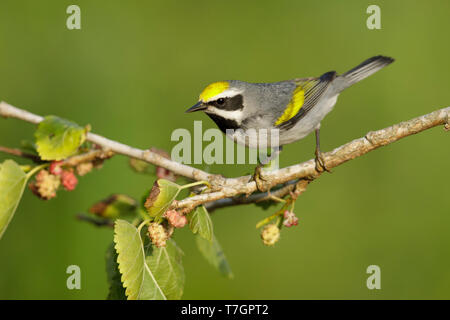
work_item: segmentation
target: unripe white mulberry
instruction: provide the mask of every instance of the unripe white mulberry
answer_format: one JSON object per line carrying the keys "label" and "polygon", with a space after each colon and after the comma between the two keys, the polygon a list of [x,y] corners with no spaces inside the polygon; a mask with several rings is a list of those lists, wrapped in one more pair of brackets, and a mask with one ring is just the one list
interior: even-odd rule
{"label": "unripe white mulberry", "polygon": [[280,236],[280,231],[277,225],[275,224],[267,224],[263,229],[261,233],[261,238],[263,241],[264,245],[268,246],[272,246],[279,240]]}
{"label": "unripe white mulberry", "polygon": [[30,189],[38,196],[44,200],[48,200],[56,196],[56,192],[60,184],[60,177],[49,173],[47,170],[40,170],[36,177],[35,176],[36,181],[29,184]]}
{"label": "unripe white mulberry", "polygon": [[90,172],[93,168],[94,166],[92,162],[83,162],[85,163],[81,163],[76,166],[76,171],[79,176],[83,176]]}
{"label": "unripe white mulberry", "polygon": [[149,237],[154,245],[159,248],[160,247],[165,247],[166,245],[166,241],[169,239],[173,232],[173,227],[169,227],[167,228],[165,227],[161,224],[154,222],[153,222],[149,224],[148,229],[148,233]]}

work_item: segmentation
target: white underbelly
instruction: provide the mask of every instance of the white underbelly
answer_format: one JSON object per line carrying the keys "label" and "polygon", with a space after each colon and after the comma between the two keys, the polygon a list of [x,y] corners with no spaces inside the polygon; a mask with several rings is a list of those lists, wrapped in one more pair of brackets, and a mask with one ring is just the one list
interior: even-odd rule
{"label": "white underbelly", "polygon": [[300,120],[299,120],[295,126],[286,131],[281,132],[277,129],[252,129],[231,131],[226,133],[226,136],[237,143],[251,148],[272,147],[289,144],[305,137],[319,126],[324,117],[331,111],[336,103],[338,95],[321,101]]}

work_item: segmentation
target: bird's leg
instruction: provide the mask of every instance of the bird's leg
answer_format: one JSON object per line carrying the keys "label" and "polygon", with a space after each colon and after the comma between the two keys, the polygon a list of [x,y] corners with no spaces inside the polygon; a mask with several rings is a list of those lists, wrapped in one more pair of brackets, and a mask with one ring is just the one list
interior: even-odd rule
{"label": "bird's leg", "polygon": [[276,159],[279,155],[282,149],[282,146],[278,146],[276,149],[272,149],[271,152],[270,156],[266,157],[264,158],[266,159],[260,159],[262,158],[258,157],[258,163],[255,169],[255,171],[252,177],[252,180],[256,182],[257,188],[261,191],[265,191],[264,184],[265,180],[262,176],[262,172],[263,168],[268,167],[270,167],[272,161]]}
{"label": "bird's leg", "polygon": [[316,144],[315,155],[316,170],[320,172],[326,171],[328,172],[332,172],[326,167],[325,163],[322,152],[321,153],[320,146],[320,127],[319,127],[315,129]]}

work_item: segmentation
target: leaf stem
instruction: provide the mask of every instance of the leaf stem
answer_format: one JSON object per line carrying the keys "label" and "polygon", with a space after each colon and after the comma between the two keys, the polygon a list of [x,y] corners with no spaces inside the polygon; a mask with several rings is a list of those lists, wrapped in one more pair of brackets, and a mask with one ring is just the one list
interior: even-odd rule
{"label": "leaf stem", "polygon": [[27,179],[31,178],[36,172],[50,165],[47,163],[40,165],[35,167],[28,172],[27,175]]}
{"label": "leaf stem", "polygon": [[289,204],[290,203],[285,203],[280,210],[279,210],[270,216],[264,219],[257,223],[256,227],[257,229],[263,226],[268,223],[274,219],[278,217],[283,213],[285,209]]}
{"label": "leaf stem", "polygon": [[150,222],[150,219],[147,219],[145,220],[138,226],[137,231],[138,229],[138,234],[142,233],[141,232],[142,227]]}
{"label": "leaf stem", "polygon": [[198,181],[196,182],[195,182],[181,186],[180,185],[180,190],[186,189],[191,187],[203,184],[209,186],[207,187],[211,187],[210,183],[207,181]]}

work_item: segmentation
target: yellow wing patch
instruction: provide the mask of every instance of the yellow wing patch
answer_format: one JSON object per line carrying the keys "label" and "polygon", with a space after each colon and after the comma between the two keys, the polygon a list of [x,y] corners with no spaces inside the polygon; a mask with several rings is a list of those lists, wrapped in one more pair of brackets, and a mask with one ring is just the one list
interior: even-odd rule
{"label": "yellow wing patch", "polygon": [[293,91],[293,95],[291,100],[287,106],[284,112],[278,119],[275,123],[275,125],[278,125],[286,121],[287,121],[296,115],[304,103],[304,93],[305,95],[304,89],[300,86],[299,86]]}
{"label": "yellow wing patch", "polygon": [[208,85],[201,93],[199,97],[200,100],[204,102],[223,92],[229,88],[229,83],[225,81],[221,81],[219,82],[215,82]]}

